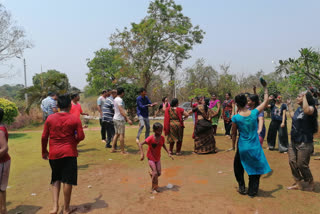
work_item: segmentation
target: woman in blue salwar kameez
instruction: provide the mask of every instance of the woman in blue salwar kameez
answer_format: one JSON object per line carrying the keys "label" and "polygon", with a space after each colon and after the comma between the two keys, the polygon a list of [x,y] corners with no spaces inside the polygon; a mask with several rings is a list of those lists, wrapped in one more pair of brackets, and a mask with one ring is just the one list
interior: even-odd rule
{"label": "woman in blue salwar kameez", "polygon": [[246,194],[245,188],[244,175],[244,169],[249,176],[249,182],[248,195],[252,197],[256,196],[258,192],[260,176],[263,174],[269,173],[271,170],[265,156],[261,145],[259,140],[259,136],[257,132],[257,121],[259,113],[264,110],[268,103],[268,92],[265,82],[264,87],[264,100],[256,109],[250,110],[246,107],[247,103],[247,99],[245,94],[240,94],[235,97],[235,101],[238,108],[238,113],[232,117],[232,131],[233,129],[232,139],[235,144],[237,135],[237,129],[239,132],[239,137],[238,141],[237,150],[234,161],[234,170],[235,176],[239,185],[239,193]]}

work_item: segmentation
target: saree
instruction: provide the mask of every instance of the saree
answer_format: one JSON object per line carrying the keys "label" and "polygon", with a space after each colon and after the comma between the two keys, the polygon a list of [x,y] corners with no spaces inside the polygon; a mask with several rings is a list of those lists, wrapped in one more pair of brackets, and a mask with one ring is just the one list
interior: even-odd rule
{"label": "saree", "polygon": [[195,127],[194,138],[194,152],[198,154],[204,154],[214,152],[216,152],[216,144],[214,136],[213,128],[211,123],[212,115],[215,113],[210,109],[206,112],[203,105],[199,105],[194,111],[196,111],[198,116],[198,119]]}
{"label": "saree", "polygon": [[166,109],[165,115],[164,128],[165,134],[167,137],[167,143],[169,143],[182,142],[183,138],[184,127],[182,119],[182,114],[183,116],[184,109],[176,107],[178,108],[175,109],[170,107]]}

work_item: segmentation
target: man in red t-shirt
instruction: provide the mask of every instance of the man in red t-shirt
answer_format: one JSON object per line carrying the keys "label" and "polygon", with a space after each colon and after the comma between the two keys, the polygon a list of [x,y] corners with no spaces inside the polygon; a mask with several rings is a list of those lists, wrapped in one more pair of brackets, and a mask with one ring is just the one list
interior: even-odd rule
{"label": "man in red t-shirt", "polygon": [[[85,137],[80,119],[72,114],[69,113],[71,106],[71,100],[69,95],[62,95],[58,97],[58,107],[60,108],[60,112],[48,116],[48,117],[44,125],[42,136],[42,158],[49,161],[52,170],[51,179],[53,198],[53,208],[49,213],[58,213],[59,209],[59,196],[61,184],[63,182],[64,198],[64,209],[63,213],[71,213],[70,204],[72,188],[72,185],[77,185],[77,172],[78,174],[77,159],[78,153],[77,146]],[[47,150],[48,140],[49,138],[49,151]]]}
{"label": "man in red t-shirt", "polygon": [[142,145],[146,144],[148,145],[148,149],[147,156],[149,165],[152,171],[150,175],[152,179],[152,192],[154,193],[159,192],[158,187],[158,178],[161,174],[161,164],[160,160],[161,156],[161,148],[163,147],[167,153],[168,153],[169,157],[173,159],[171,155],[168,151],[165,144],[164,145],[165,140],[163,136],[162,135],[163,127],[161,123],[155,122],[153,126],[154,135],[150,136],[144,141],[140,143],[139,142],[139,146],[141,154],[141,162],[144,158],[144,151],[143,153]]}
{"label": "man in red t-shirt", "polygon": [[89,114],[83,112],[81,107],[80,103],[78,103],[80,99],[80,98],[79,94],[76,93],[71,95],[71,101],[72,99],[71,104],[72,104],[71,108],[69,112],[70,113],[80,118],[80,115],[86,115],[88,116]]}

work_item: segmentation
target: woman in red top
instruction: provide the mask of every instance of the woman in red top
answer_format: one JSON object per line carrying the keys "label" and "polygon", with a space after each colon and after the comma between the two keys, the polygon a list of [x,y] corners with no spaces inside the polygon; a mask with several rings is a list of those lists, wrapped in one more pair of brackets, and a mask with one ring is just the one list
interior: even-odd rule
{"label": "woman in red top", "polygon": [[189,115],[183,108],[179,108],[178,105],[179,104],[178,99],[174,98],[171,102],[170,108],[166,108],[164,120],[164,127],[165,135],[168,136],[167,139],[167,143],[171,144],[169,150],[170,154],[173,154],[173,148],[175,143],[177,143],[176,150],[176,155],[181,155],[181,150],[183,137],[184,125],[183,120],[187,118]]}
{"label": "woman in red top", "polygon": [[[61,182],[63,183],[64,201],[64,213],[71,213],[70,204],[72,185],[77,185],[77,158],[78,154],[77,147],[78,143],[85,138],[80,118],[69,113],[71,106],[71,100],[69,95],[62,95],[58,97],[58,105],[61,111],[51,115],[46,120],[42,136],[42,155],[43,159],[48,160],[48,158],[52,171],[51,181],[53,196],[53,209],[49,212],[52,214],[58,213],[59,209],[59,204],[58,206]],[[47,149],[48,137],[49,139],[49,153]]]}
{"label": "woman in red top", "polygon": [[8,153],[8,133],[6,127],[2,124],[2,120],[4,116],[4,111],[1,107],[0,110],[0,213],[7,213],[6,208],[6,190],[8,183],[11,159]]}
{"label": "woman in red top", "polygon": [[159,192],[158,185],[158,178],[161,174],[161,164],[160,160],[161,156],[161,148],[163,147],[164,149],[172,159],[173,159],[171,155],[168,151],[165,144],[164,145],[165,140],[163,136],[161,136],[162,134],[163,127],[161,123],[156,122],[153,126],[154,135],[150,136],[143,142],[139,143],[139,146],[141,154],[141,161],[144,160],[144,153],[142,147],[142,145],[146,144],[148,145],[148,149],[147,156],[149,165],[152,171],[150,175],[152,179],[152,189],[153,193]]}

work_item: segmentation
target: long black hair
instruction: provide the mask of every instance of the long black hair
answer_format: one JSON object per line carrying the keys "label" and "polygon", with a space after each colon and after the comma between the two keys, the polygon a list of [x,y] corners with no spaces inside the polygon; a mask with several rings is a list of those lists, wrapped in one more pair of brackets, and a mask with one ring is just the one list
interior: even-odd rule
{"label": "long black hair", "polygon": [[209,98],[205,98],[204,102],[205,100],[204,108],[206,113],[207,111],[208,113],[208,108],[210,101],[210,99]]}
{"label": "long black hair", "polygon": [[318,123],[317,119],[318,115],[317,109],[315,105],[315,102],[314,98],[310,92],[307,92],[306,95],[305,95],[309,106],[313,106],[314,110],[313,116],[312,114],[311,117],[312,115],[313,133],[317,133],[318,131]]}
{"label": "long black hair", "polygon": [[170,106],[171,104],[171,107],[176,107],[178,104],[178,100],[179,99],[176,98],[172,99]]}
{"label": "long black hair", "polygon": [[239,94],[235,97],[235,102],[238,106],[242,108],[246,106],[247,102],[247,98],[245,94],[243,93]]}

